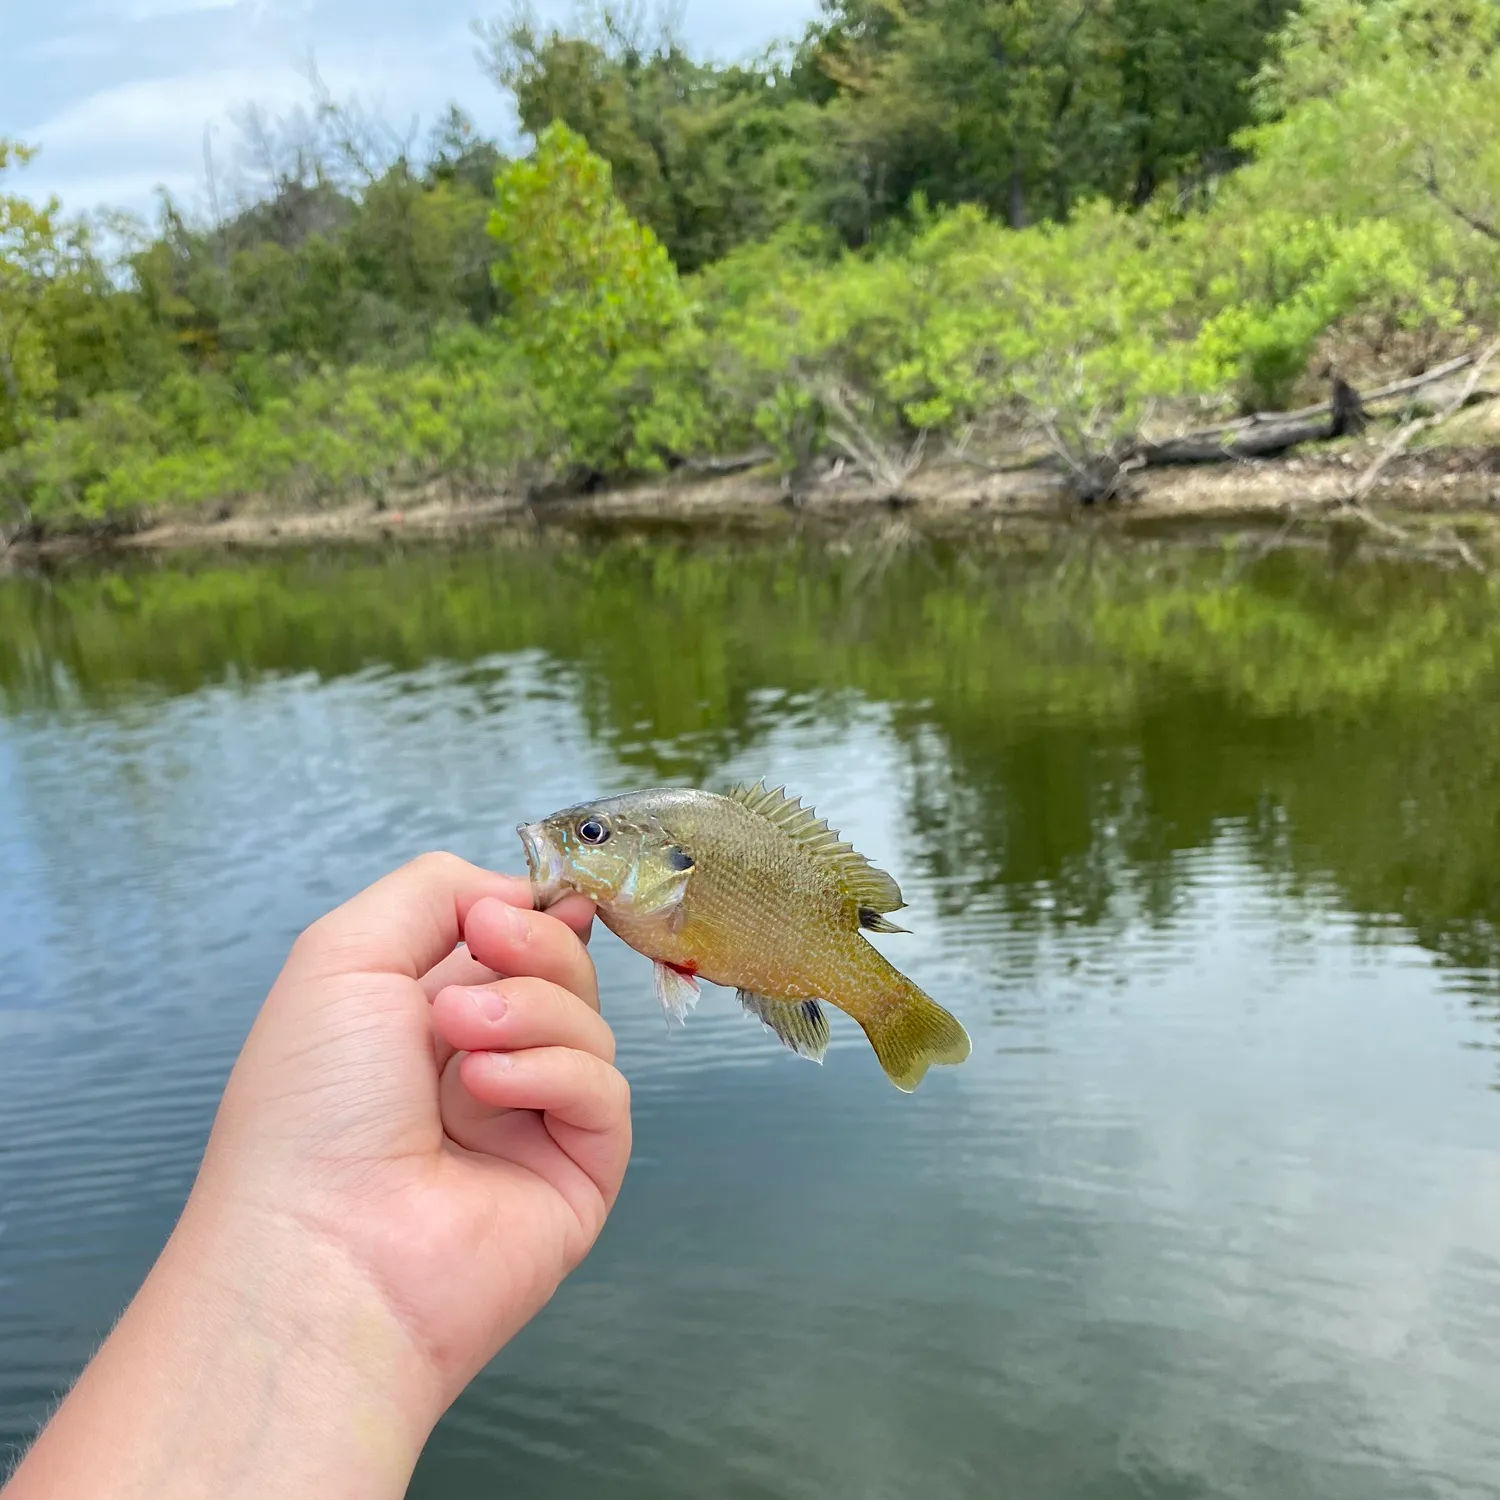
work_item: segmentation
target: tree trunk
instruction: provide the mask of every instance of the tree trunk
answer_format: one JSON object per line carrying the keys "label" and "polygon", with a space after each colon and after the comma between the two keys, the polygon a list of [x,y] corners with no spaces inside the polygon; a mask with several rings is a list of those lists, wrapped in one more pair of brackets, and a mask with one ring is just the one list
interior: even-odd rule
{"label": "tree trunk", "polygon": [[1008,198],[1008,216],[1010,227],[1014,230],[1026,228],[1026,215],[1024,171],[1019,149],[1014,149],[1012,155],[1012,163],[1009,181]]}

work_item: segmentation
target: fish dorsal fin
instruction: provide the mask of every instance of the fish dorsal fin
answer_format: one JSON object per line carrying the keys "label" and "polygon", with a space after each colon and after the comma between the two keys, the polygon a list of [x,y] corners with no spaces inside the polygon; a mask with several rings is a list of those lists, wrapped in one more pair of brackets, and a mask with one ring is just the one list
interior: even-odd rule
{"label": "fish dorsal fin", "polygon": [[773,825],[836,874],[845,892],[859,905],[879,914],[899,910],[904,906],[899,886],[892,876],[872,865],[810,808],[781,788],[768,789],[763,779],[752,786],[738,785],[727,795]]}

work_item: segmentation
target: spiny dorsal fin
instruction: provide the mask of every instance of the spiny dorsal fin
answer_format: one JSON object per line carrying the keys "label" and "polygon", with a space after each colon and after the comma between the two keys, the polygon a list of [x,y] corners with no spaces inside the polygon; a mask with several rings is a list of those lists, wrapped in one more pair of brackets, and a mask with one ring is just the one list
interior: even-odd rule
{"label": "spiny dorsal fin", "polygon": [[738,785],[727,795],[766,820],[835,872],[847,894],[860,906],[877,913],[893,912],[905,906],[897,882],[887,873],[873,866],[809,807],[804,807],[800,799],[789,796],[784,788],[768,789],[763,779],[752,786]]}

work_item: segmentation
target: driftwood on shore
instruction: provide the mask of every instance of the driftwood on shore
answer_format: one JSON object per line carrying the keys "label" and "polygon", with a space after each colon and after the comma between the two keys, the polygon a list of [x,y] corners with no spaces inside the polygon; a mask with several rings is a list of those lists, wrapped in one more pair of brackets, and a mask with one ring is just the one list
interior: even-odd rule
{"label": "driftwood on shore", "polygon": [[1131,475],[1144,468],[1177,465],[1200,465],[1279,457],[1301,444],[1325,441],[1362,432],[1368,423],[1370,405],[1397,401],[1469,368],[1471,373],[1460,397],[1442,420],[1470,401],[1482,398],[1477,384],[1495,351],[1463,356],[1361,395],[1330,367],[1330,400],[1317,405],[1282,413],[1260,413],[1163,439],[1118,439],[1104,454],[1086,454],[1086,462],[1054,441],[1051,446],[1069,471],[1068,486],[1082,504],[1097,504],[1125,493]]}
{"label": "driftwood on shore", "polygon": [[774,457],[772,450],[765,448],[741,454],[724,457],[697,457],[680,460],[675,466],[687,472],[713,477],[742,473],[770,462]]}
{"label": "driftwood on shore", "polygon": [[1370,405],[1407,396],[1475,364],[1475,355],[1465,355],[1422,373],[1361,395],[1333,372],[1331,400],[1301,410],[1282,413],[1262,413],[1158,441],[1138,443],[1131,452],[1142,461],[1137,465],[1199,464],[1276,456],[1301,443],[1326,440],[1359,432],[1363,427]]}

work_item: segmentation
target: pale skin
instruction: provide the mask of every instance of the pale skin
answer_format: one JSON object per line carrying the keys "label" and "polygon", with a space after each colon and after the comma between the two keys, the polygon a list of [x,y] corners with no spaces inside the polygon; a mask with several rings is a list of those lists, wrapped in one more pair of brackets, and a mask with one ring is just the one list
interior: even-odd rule
{"label": "pale skin", "polygon": [[296,942],[233,1068],[195,1185],[180,1220],[146,1282],[2,1492],[5,1500],[275,1500],[279,1497],[375,1500],[403,1496],[423,1444],[446,1407],[590,1251],[616,1198],[631,1148],[628,1086],[617,1070],[586,943],[594,908],[576,896],[542,914],[532,911],[529,883],[431,854],[388,876],[310,927]]}

